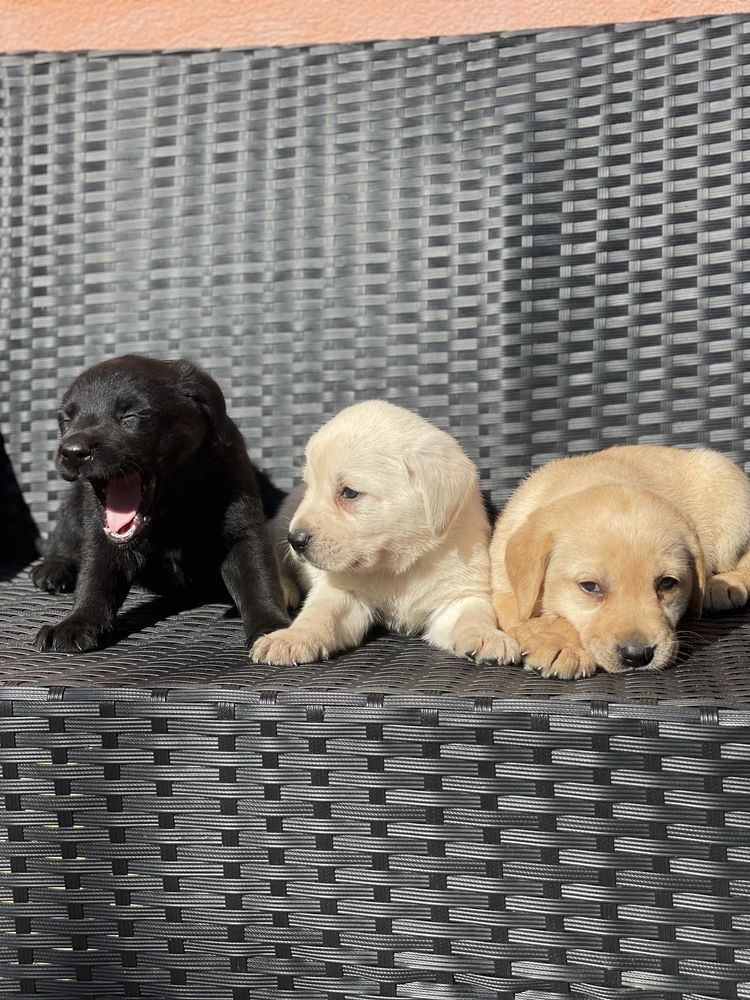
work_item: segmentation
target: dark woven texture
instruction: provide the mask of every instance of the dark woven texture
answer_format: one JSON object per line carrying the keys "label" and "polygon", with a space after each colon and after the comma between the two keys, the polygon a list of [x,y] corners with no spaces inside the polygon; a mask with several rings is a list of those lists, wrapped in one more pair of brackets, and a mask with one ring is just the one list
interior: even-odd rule
{"label": "dark woven texture", "polygon": [[0,996],[177,1000],[346,1000],[365,997],[635,1000],[740,1000],[750,993],[750,614],[687,623],[679,665],[665,674],[555,682],[451,659],[414,640],[382,635],[328,664],[285,670],[248,664],[238,623],[220,605],[180,611],[143,594],[130,597],[112,648],[77,658],[34,653],[29,642],[39,624],[61,618],[70,601],[33,593],[21,560],[37,527],[47,532],[61,487],[52,472],[56,406],[65,386],[85,364],[125,351],[193,357],[215,374],[258,462],[282,488],[291,485],[308,434],[343,404],[380,395],[422,412],[462,440],[498,504],[532,465],[623,440],[712,445],[748,466],[748,231],[750,18],[737,17],[488,37],[241,52],[0,56],[0,337],[0,430],[10,462],[0,454],[4,562],[0,564],[0,893]]}
{"label": "dark woven texture", "polygon": [[747,996],[748,883],[747,770],[750,712],[574,703],[504,702],[459,697],[353,694],[314,699],[306,693],[159,691],[24,689],[2,706],[6,843],[2,994],[17,996],[19,989],[55,997],[113,997],[342,1000],[349,997],[475,998],[492,997],[710,998]]}
{"label": "dark woven texture", "polygon": [[376,634],[361,647],[325,663],[282,668],[251,664],[244,649],[241,623],[228,606],[215,605],[189,609],[176,608],[167,601],[144,592],[134,592],[119,617],[115,642],[107,650],[75,656],[36,652],[30,644],[40,624],[62,619],[73,604],[70,597],[52,597],[34,590],[23,571],[6,583],[0,582],[0,686],[153,687],[165,688],[203,686],[283,691],[422,693],[502,699],[553,698],[615,702],[664,702],[678,705],[750,708],[750,614],[746,611],[684,624],[678,665],[667,671],[611,675],[601,672],[580,682],[545,680],[518,667],[479,665],[429,648],[422,640]]}
{"label": "dark woven texture", "polygon": [[218,378],[257,461],[288,487],[309,433],[343,405],[366,396],[383,396],[416,409],[459,436],[499,501],[532,466],[562,453],[635,440],[711,444],[737,459],[748,460],[747,199],[749,21],[739,18],[440,41],[139,56],[47,55],[3,58],[4,141],[2,330],[9,346],[0,359],[0,398],[9,402],[2,421],[6,445],[40,529],[49,525],[55,411],[63,389],[84,364],[127,350],[196,357]]}

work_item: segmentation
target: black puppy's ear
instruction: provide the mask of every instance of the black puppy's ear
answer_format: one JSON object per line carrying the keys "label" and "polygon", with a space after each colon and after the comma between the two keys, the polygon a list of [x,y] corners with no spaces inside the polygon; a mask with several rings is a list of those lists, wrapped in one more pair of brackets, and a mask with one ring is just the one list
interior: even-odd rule
{"label": "black puppy's ear", "polygon": [[222,392],[215,380],[199,368],[187,361],[174,361],[177,372],[177,386],[179,391],[194,402],[203,413],[217,438],[223,442],[227,417],[225,400]]}

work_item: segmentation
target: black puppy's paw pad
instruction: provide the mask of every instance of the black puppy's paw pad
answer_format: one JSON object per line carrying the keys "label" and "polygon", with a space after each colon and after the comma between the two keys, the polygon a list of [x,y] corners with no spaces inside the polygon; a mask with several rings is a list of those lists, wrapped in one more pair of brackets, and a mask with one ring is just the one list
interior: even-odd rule
{"label": "black puppy's paw pad", "polygon": [[33,568],[30,575],[33,584],[39,589],[52,594],[70,593],[74,591],[77,577],[77,566],[68,560],[56,558],[44,558],[41,563]]}
{"label": "black puppy's paw pad", "polygon": [[41,627],[35,638],[33,644],[37,650],[44,652],[49,651],[71,653],[78,653],[90,651],[99,648],[102,643],[102,635],[100,630],[90,624],[72,621],[64,621],[57,626],[47,625]]}

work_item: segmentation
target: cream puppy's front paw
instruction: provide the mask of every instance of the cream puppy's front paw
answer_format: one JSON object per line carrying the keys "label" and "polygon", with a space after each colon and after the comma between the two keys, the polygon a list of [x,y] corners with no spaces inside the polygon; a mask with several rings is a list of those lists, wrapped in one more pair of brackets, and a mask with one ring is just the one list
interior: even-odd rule
{"label": "cream puppy's front paw", "polygon": [[451,651],[461,657],[471,657],[477,662],[483,662],[492,661],[504,664],[518,663],[520,659],[520,648],[517,642],[510,636],[498,629],[480,629],[465,627],[459,631],[454,639]]}
{"label": "cream puppy's front paw", "polygon": [[748,592],[744,576],[733,571],[712,576],[706,583],[703,604],[704,611],[723,611],[746,606],[748,599]]}
{"label": "cream puppy's front paw", "polygon": [[291,627],[275,631],[262,636],[255,641],[249,654],[253,662],[284,666],[295,666],[301,663],[309,663],[328,659],[332,651],[326,648],[320,641],[305,630],[297,628],[293,624]]}
{"label": "cream puppy's front paw", "polygon": [[538,672],[544,677],[554,677],[562,679],[577,679],[589,676],[596,672],[597,666],[592,656],[585,650],[575,629],[564,619],[552,617],[540,617],[523,623],[512,630],[520,644],[524,660],[524,669]]}

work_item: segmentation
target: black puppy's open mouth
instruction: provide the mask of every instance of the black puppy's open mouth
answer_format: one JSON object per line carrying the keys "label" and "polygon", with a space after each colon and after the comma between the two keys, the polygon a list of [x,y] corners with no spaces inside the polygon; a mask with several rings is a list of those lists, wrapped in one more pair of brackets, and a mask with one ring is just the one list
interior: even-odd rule
{"label": "black puppy's open mouth", "polygon": [[137,536],[148,519],[148,511],[154,494],[155,482],[154,477],[144,478],[139,472],[133,471],[126,474],[115,475],[109,479],[91,479],[90,482],[102,508],[104,520],[104,532],[111,541],[118,544],[128,542]]}

